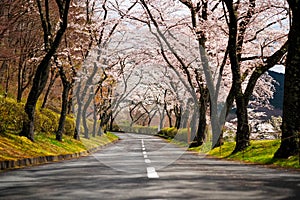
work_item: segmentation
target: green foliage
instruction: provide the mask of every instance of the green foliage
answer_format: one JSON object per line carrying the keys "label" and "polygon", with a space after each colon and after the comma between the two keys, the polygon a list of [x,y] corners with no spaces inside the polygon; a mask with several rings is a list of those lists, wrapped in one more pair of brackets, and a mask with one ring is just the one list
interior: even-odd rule
{"label": "green foliage", "polygon": [[[5,98],[0,95],[0,133],[4,133],[8,131],[16,134],[20,132],[22,128],[23,122],[25,120],[27,120],[27,116],[24,110],[24,103],[17,103],[16,100],[9,98]],[[35,123],[34,121],[35,128],[35,132],[42,133],[40,132],[47,133],[53,133],[53,134],[57,131],[59,119],[59,114],[49,109],[45,108],[41,110],[37,109],[35,113]],[[64,134],[72,136],[74,132],[75,128],[75,119],[68,115],[66,118],[64,130]],[[88,122],[89,127],[92,127],[92,122]]]}
{"label": "green foliage", "polygon": [[119,139],[114,135],[112,133],[104,134],[101,136],[96,136],[89,140],[89,139],[82,138],[81,141],[75,140],[70,136],[64,136],[63,140],[64,141],[60,142],[55,139],[55,135],[51,134],[42,133],[35,135],[35,143],[25,137],[17,135],[13,133],[7,133],[0,135],[0,160],[13,160],[25,158],[42,156],[70,154],[79,152],[98,147]]}
{"label": "green foliage", "polygon": [[75,119],[69,116],[67,116],[65,121],[64,132],[65,135],[72,136],[74,134],[75,128]]}
{"label": "green foliage", "polygon": [[174,138],[178,131],[176,127],[166,127],[162,129],[156,134],[159,136],[165,138],[172,138],[170,139]]}
{"label": "green foliage", "polygon": [[153,135],[157,133],[157,126],[152,126],[148,127],[142,126],[132,126],[132,127],[124,125],[118,125],[118,127],[119,131],[133,133],[145,134],[149,134]]}
{"label": "green foliage", "polygon": [[113,124],[112,131],[117,132],[122,132],[122,131],[118,124]]}
{"label": "green foliage", "polygon": [[35,116],[35,131],[39,132],[50,133],[55,133],[56,129],[57,131],[58,125],[59,115],[50,110],[46,108],[45,108],[40,111],[37,110]]}
{"label": "green foliage", "polygon": [[287,159],[273,159],[274,154],[279,147],[280,145],[280,140],[259,140],[257,141],[251,141],[251,146],[247,147],[244,151],[236,153],[237,154],[231,154],[234,149],[235,145],[235,142],[225,142],[225,144],[220,147],[214,149],[209,152],[210,155],[215,156],[220,158],[224,158],[243,161],[248,162],[262,164],[272,164],[283,167],[287,167],[300,168],[298,156],[292,156]]}
{"label": "green foliage", "polygon": [[176,135],[174,139],[175,139],[181,142],[187,143],[188,141],[188,129],[186,128],[182,129],[180,129],[178,130]]}
{"label": "green foliage", "polygon": [[25,106],[23,104],[19,104],[14,100],[9,98],[5,98],[0,96],[0,133],[3,133],[8,130],[12,131],[17,132],[21,130],[24,118],[25,118],[25,114],[23,106]]}

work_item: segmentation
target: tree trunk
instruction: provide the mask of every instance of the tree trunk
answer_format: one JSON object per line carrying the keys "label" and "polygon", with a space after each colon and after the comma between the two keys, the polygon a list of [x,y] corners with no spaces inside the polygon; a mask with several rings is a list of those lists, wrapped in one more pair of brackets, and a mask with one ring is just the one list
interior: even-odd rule
{"label": "tree trunk", "polygon": [[196,136],[193,141],[190,147],[195,147],[199,146],[203,144],[206,137],[207,121],[206,117],[207,109],[207,102],[209,98],[209,92],[207,88],[206,88],[201,91],[199,112],[199,118],[197,132]]}
{"label": "tree trunk", "polygon": [[241,90],[237,95],[236,93],[236,100],[237,112],[236,110],[237,118],[237,124],[236,141],[236,145],[234,150],[233,153],[235,153],[243,150],[250,145],[250,128],[248,124],[247,103],[246,105],[245,100],[243,94],[241,94]]}
{"label": "tree trunk", "polygon": [[45,87],[48,78],[50,65],[49,65],[52,55],[48,53],[44,58],[38,67],[33,82],[33,84],[28,97],[25,106],[25,114],[26,112],[28,118],[23,123],[23,127],[20,136],[24,136],[31,140],[32,141],[34,141],[34,116],[35,112],[36,104],[40,95]]}
{"label": "tree trunk", "polygon": [[[229,31],[229,35],[228,46],[229,56],[231,64],[233,90],[234,91],[237,109],[237,120],[238,126],[237,124],[236,141],[236,146],[233,153],[244,150],[248,146],[250,145],[250,131],[248,123],[247,105],[242,90],[242,79],[241,75],[239,58],[240,56],[240,51],[237,51],[241,48],[241,44],[237,45],[238,40],[239,44],[241,39],[237,40],[237,34],[238,34],[237,27],[237,20],[236,11],[234,10],[233,1],[225,1],[226,6],[228,10],[229,16],[229,25],[228,23]],[[239,37],[243,37],[243,35],[239,35]]]}
{"label": "tree trunk", "polygon": [[80,95],[81,83],[82,82],[77,83],[79,84],[76,89],[77,89],[75,96],[76,94],[76,96],[78,107],[77,106],[76,119],[75,129],[74,133],[73,138],[77,140],[80,140],[80,129],[82,113],[82,103]]}
{"label": "tree trunk", "polygon": [[300,150],[299,149],[300,119],[300,103],[300,67],[300,37],[299,33],[300,27],[300,6],[298,1],[294,0],[288,0],[288,2],[292,11],[292,23],[289,34],[288,38],[289,42],[285,73],[284,92],[283,112],[282,131],[281,143],[280,147],[277,151],[274,156],[276,158],[288,158],[289,156],[298,154]]}
{"label": "tree trunk", "polygon": [[97,135],[100,136],[103,134],[103,126],[101,122],[99,124]]}
{"label": "tree trunk", "polygon": [[4,97],[6,98],[8,96],[9,86],[10,77],[10,73],[9,68],[10,70],[10,64],[7,64],[9,65],[5,65],[7,66],[6,71],[6,77],[5,92]]}
{"label": "tree trunk", "polygon": [[179,106],[177,105],[175,106],[174,107],[174,111],[176,119],[175,122],[175,126],[178,130],[180,127],[182,115],[182,109],[180,104]]}
{"label": "tree trunk", "polygon": [[94,95],[93,87],[91,87],[90,92],[88,99],[85,103],[83,110],[82,115],[83,118],[82,118],[84,130],[84,137],[88,139],[89,137],[89,129],[87,123],[87,110],[89,107],[93,99]]}
{"label": "tree trunk", "polygon": [[22,91],[23,87],[23,76],[22,78],[23,71],[22,73],[23,69],[21,58],[19,62],[18,73],[18,83],[17,98],[17,102],[20,103],[22,98],[23,90]]}
{"label": "tree trunk", "polygon": [[158,131],[159,131],[163,128],[164,128],[165,113],[164,109],[160,112],[159,113],[159,126]]}
{"label": "tree trunk", "polygon": [[71,88],[72,87],[68,84],[70,83],[63,82],[63,86],[62,101],[62,107],[60,115],[59,124],[58,129],[56,133],[56,140],[61,141],[62,141],[62,134],[64,129],[66,116],[67,114],[68,100],[69,92]]}
{"label": "tree trunk", "polygon": [[51,70],[51,75],[50,82],[47,88],[43,101],[41,108],[45,108],[50,92],[54,84],[56,79],[58,78],[59,74],[60,73],[55,73],[55,69],[53,70]]}
{"label": "tree trunk", "polygon": [[[42,92],[45,87],[49,75],[50,65],[50,61],[52,57],[55,53],[67,28],[68,16],[69,8],[70,4],[70,0],[66,0],[63,5],[63,3],[57,0],[57,4],[60,9],[60,13],[61,21],[59,30],[57,32],[54,40],[46,54],[37,68],[33,81],[33,84],[26,102],[25,107],[25,112],[27,115],[28,119],[24,121],[22,131],[20,132],[20,136],[24,136],[33,141],[34,141],[34,117],[36,105],[38,99]],[[47,38],[50,30],[43,26],[44,32],[44,38]],[[43,25],[45,25],[45,19],[42,12],[39,7],[41,20]],[[49,38],[45,42],[46,47],[48,44],[47,42]],[[46,20],[50,23],[49,19]]]}
{"label": "tree trunk", "polygon": [[94,108],[93,113],[93,125],[92,136],[95,137],[96,136],[97,122],[97,114],[95,102],[95,97],[94,99],[94,103],[93,101],[94,105],[94,106],[93,110]]}
{"label": "tree trunk", "polygon": [[62,141],[62,134],[64,129],[66,116],[67,114],[68,105],[69,97],[69,93],[72,87],[72,83],[70,83],[67,79],[67,78],[63,69],[63,67],[62,66],[59,70],[59,74],[61,78],[63,86],[62,99],[62,106],[60,116],[58,129],[56,133],[56,140],[61,141]]}

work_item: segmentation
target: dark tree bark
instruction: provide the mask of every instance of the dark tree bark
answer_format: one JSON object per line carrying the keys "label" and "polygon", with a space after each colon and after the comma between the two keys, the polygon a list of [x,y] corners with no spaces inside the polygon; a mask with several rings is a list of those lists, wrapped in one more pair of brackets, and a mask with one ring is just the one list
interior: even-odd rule
{"label": "dark tree bark", "polygon": [[63,67],[60,67],[59,72],[60,77],[62,81],[63,86],[62,99],[62,105],[60,115],[59,123],[58,128],[56,132],[56,140],[61,141],[62,141],[62,136],[65,124],[66,116],[67,116],[68,102],[69,94],[72,87],[72,82],[69,82],[63,69]]}
{"label": "dark tree bark", "polygon": [[[39,5],[39,11],[42,24],[44,32],[44,41],[47,51],[41,62],[38,66],[34,77],[32,86],[25,105],[25,111],[27,115],[28,119],[24,121],[22,130],[20,133],[21,136],[24,136],[33,141],[34,141],[34,117],[36,105],[38,99],[42,92],[45,87],[49,74],[50,66],[50,62],[52,57],[55,53],[61,41],[65,31],[67,27],[69,7],[70,5],[70,0],[61,1],[57,0],[55,1],[59,9],[60,17],[61,20],[59,29],[56,33],[55,38],[51,44],[49,40],[49,35],[51,35],[51,30],[49,26],[50,23],[49,18],[44,16],[43,8],[42,10],[41,5],[41,1],[36,1]],[[49,4],[48,6],[46,2],[46,10],[49,9]]]}
{"label": "dark tree bark", "polygon": [[96,105],[95,99],[94,97],[93,108],[94,106],[93,110],[94,108],[93,113],[93,125],[92,136],[95,137],[96,136],[97,122],[97,113],[96,108],[97,110]]}
{"label": "dark tree bark", "polygon": [[[135,113],[134,111],[139,108],[142,104],[142,102],[138,102],[138,103],[134,105],[132,106],[134,107],[129,107],[129,112],[131,120],[130,126],[131,128],[134,124],[135,123],[139,121],[145,114],[146,116],[146,113],[144,112],[138,112],[141,110],[137,110]],[[134,102],[132,103],[134,104]]]}
{"label": "dark tree bark", "polygon": [[94,98],[94,90],[92,86],[90,89],[90,94],[89,92],[88,98],[84,105],[82,113],[82,121],[84,129],[84,137],[88,139],[89,139],[89,128],[87,122],[87,114],[88,108],[89,108],[91,103]]}
{"label": "dark tree bark", "polygon": [[80,126],[82,115],[82,103],[80,94],[81,82],[79,82],[77,86],[75,95],[77,100],[77,109],[75,127],[73,138],[77,140],[80,140]]}
{"label": "dark tree bark", "polygon": [[168,102],[166,101],[167,93],[168,90],[165,90],[164,95],[164,109],[167,115],[169,124],[169,127],[173,127],[172,118],[172,109],[168,110],[167,105]]}
{"label": "dark tree bark", "polygon": [[6,67],[6,75],[5,80],[6,78],[5,87],[5,92],[4,97],[5,99],[8,95],[9,89],[10,73],[10,64],[7,64]]}
{"label": "dark tree bark", "polygon": [[[21,102],[23,94],[23,93],[27,87],[28,88],[32,81],[32,79],[34,76],[34,69],[29,69],[26,67],[26,62],[23,62],[23,64],[20,60],[18,71],[18,85],[17,98],[17,102]],[[24,64],[25,66],[23,66]]]}
{"label": "dark tree bark", "polygon": [[59,73],[57,73],[55,69],[51,69],[50,72],[51,76],[50,77],[50,81],[45,94],[41,108],[45,108],[46,107],[46,103],[47,103],[50,92],[55,82],[59,75]]}
{"label": "dark tree bark", "polygon": [[232,0],[227,0],[229,1],[224,1],[228,10],[229,19],[228,26],[229,30],[228,51],[231,64],[231,69],[233,77],[232,79],[233,83],[233,90],[236,102],[237,112],[236,110],[238,125],[237,123],[236,141],[236,145],[233,153],[244,150],[248,146],[250,145],[250,130],[248,122],[247,106],[247,102],[244,97],[242,90],[242,77],[240,69],[241,53],[244,38],[244,34],[247,26],[254,10],[255,4],[255,0],[249,0],[249,6],[247,16],[240,23],[240,28],[238,33],[238,25],[236,13],[237,13],[234,7]]}
{"label": "dark tree bark", "polygon": [[175,105],[174,108],[174,113],[176,118],[175,122],[175,126],[178,130],[180,127],[181,120],[182,114],[182,109],[181,105]]}
{"label": "dark tree bark", "polygon": [[201,97],[200,99],[199,116],[198,127],[196,135],[192,142],[191,141],[190,147],[196,147],[200,146],[204,143],[206,136],[206,131],[207,127],[206,122],[206,112],[208,107],[207,105],[207,101],[205,98]]}
{"label": "dark tree bark", "polygon": [[283,112],[282,131],[281,143],[280,147],[276,152],[274,156],[276,158],[288,158],[289,156],[298,154],[300,152],[299,148],[300,120],[300,80],[300,37],[299,33],[300,27],[300,5],[298,0],[288,0],[289,5],[292,11],[292,21],[288,38],[289,43],[287,56],[285,73],[284,92]]}

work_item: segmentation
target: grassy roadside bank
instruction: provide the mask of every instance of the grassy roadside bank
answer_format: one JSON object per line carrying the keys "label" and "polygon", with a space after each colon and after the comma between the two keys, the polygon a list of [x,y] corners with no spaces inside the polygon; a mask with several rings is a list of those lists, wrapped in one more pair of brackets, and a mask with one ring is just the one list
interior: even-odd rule
{"label": "grassy roadside bank", "polygon": [[235,142],[226,142],[221,146],[207,152],[202,151],[203,148],[198,147],[188,149],[191,151],[195,151],[201,153],[205,153],[210,156],[212,156],[216,158],[240,161],[247,163],[259,164],[264,165],[268,165],[271,167],[280,167],[285,168],[300,169],[299,160],[299,156],[292,156],[287,159],[274,159],[273,156],[276,151],[280,145],[280,140],[258,140],[256,141],[251,141],[251,146],[248,147],[243,151],[235,154],[231,154],[235,146]]}
{"label": "grassy roadside bank", "polygon": [[[71,115],[67,116],[63,133],[63,140],[61,143],[55,139],[55,134],[58,127],[59,115],[59,110],[53,107],[40,109],[41,102],[38,102],[38,104],[35,115],[35,135],[34,137],[35,143],[26,138],[18,135],[21,130],[23,122],[26,118],[24,110],[24,103],[19,103],[14,99],[8,97],[6,98],[0,95],[0,169],[8,169],[31,165],[38,164],[42,164],[47,162],[68,159],[85,155],[107,144],[118,140],[118,137],[111,133],[103,134],[102,136],[90,137],[90,139],[86,139],[82,137],[80,141],[73,139],[73,134],[75,130],[75,118]],[[94,124],[89,121],[88,122],[89,127]]]}
{"label": "grassy roadside bank", "polygon": [[6,162],[32,158],[48,157],[55,156],[57,157],[67,155],[78,154],[78,155],[82,152],[86,152],[90,150],[99,148],[115,141],[118,140],[118,137],[111,133],[104,134],[101,136],[92,137],[89,139],[82,138],[80,141],[74,139],[70,136],[65,136],[62,142],[55,140],[55,135],[51,134],[42,133],[36,134],[34,143],[25,137],[22,137],[12,133],[2,133],[0,136],[0,162],[6,161]]}

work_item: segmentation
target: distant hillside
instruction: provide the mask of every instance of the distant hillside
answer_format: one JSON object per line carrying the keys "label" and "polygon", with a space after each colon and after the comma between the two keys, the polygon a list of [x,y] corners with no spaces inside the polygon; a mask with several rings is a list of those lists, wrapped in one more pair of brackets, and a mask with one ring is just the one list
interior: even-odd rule
{"label": "distant hillside", "polygon": [[[276,81],[276,83],[274,83],[275,89],[276,90],[274,94],[273,99],[270,99],[270,103],[273,107],[274,105],[274,109],[270,109],[266,107],[260,107],[255,109],[254,112],[263,112],[267,115],[265,116],[261,116],[260,120],[266,120],[271,118],[271,116],[282,116],[283,102],[284,82],[284,74],[272,71],[268,71],[269,75],[273,77]],[[229,121],[235,118],[236,118],[236,110],[234,107],[230,112],[227,118],[227,121]]]}
{"label": "distant hillside", "polygon": [[273,77],[273,79],[275,79],[277,83],[274,84],[276,90],[274,94],[274,98],[272,99],[270,99],[270,103],[274,106],[275,110],[276,108],[282,110],[283,106],[283,101],[284,83],[284,74],[275,72],[273,71],[268,71],[269,75]]}

